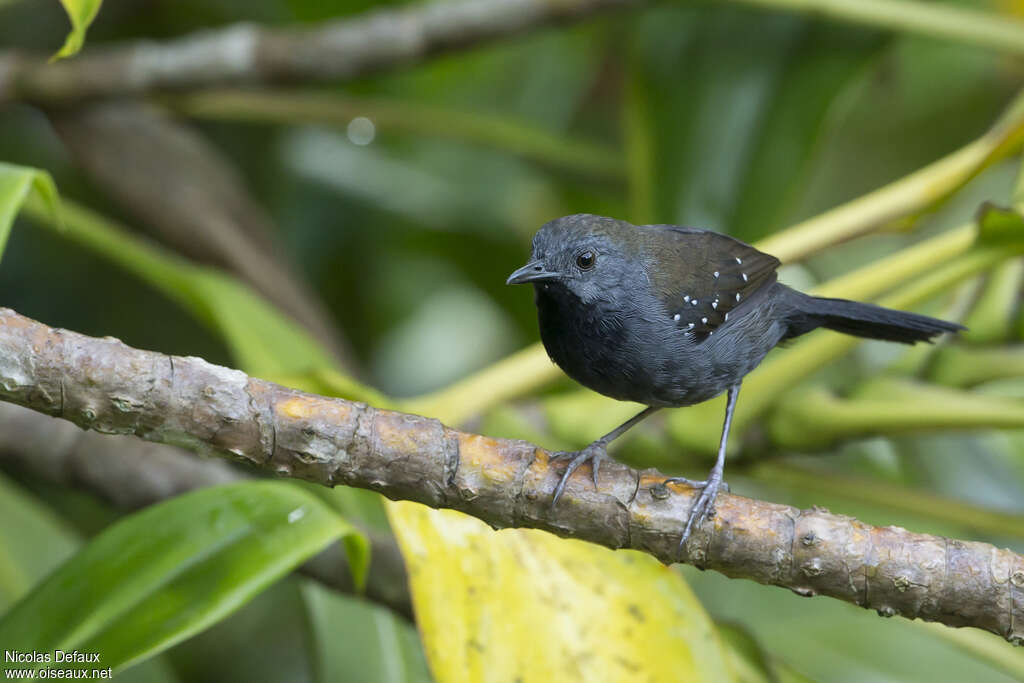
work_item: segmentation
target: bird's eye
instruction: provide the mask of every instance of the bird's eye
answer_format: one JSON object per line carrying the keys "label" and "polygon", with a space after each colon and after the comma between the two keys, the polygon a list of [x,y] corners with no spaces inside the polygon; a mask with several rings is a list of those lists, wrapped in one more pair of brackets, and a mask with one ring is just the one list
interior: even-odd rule
{"label": "bird's eye", "polygon": [[590,270],[594,265],[596,260],[596,256],[594,252],[590,250],[582,252],[576,257],[576,265],[583,270]]}

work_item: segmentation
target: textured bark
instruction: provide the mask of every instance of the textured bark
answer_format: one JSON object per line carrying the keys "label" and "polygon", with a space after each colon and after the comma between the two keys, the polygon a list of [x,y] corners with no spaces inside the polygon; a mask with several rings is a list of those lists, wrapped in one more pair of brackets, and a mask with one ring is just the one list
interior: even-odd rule
{"label": "textured bark", "polygon": [[[221,459],[202,459],[174,446],[81,430],[72,424],[12,404],[0,404],[0,468],[24,474],[50,482],[86,490],[125,510],[139,509],[191,490],[247,479],[251,476]],[[412,608],[404,564],[396,543],[391,536],[370,533],[371,565],[364,596],[411,618]],[[354,594],[355,587],[341,543],[335,543],[306,562],[298,571],[338,590]]]}
{"label": "textured bark", "polygon": [[[559,475],[546,451],[523,441],[495,439],[450,429],[431,419],[303,393],[193,358],[181,358],[133,349],[112,338],[95,339],[43,325],[0,308],[0,398],[106,433],[128,434],[244,461],[280,474],[328,485],[343,484],[373,489],[393,498],[460,510],[498,527],[532,527],[609,546],[645,551],[665,562],[677,561],[677,542],[696,492],[684,486],[664,486],[657,471],[638,472],[615,462],[601,468],[600,488],[594,491],[587,471],[575,475],[560,505],[552,511],[549,500]],[[1024,556],[986,544],[913,533],[897,527],[876,527],[818,508],[803,510],[722,493],[715,516],[694,533],[682,552],[684,562],[766,584],[784,586],[802,595],[829,595],[885,614],[986,629],[1016,643],[1024,643]]]}
{"label": "textured bark", "polygon": [[89,97],[101,97],[224,84],[302,82],[348,79],[418,61],[439,52],[470,47],[523,32],[552,22],[583,17],[608,8],[640,5],[639,0],[463,0],[372,12],[363,16],[324,23],[313,28],[284,30],[241,24],[165,42],[144,41],[90,50],[74,59],[48,64],[46,55],[21,55],[12,52],[0,53],[0,101],[23,100],[52,103],[67,102]]}

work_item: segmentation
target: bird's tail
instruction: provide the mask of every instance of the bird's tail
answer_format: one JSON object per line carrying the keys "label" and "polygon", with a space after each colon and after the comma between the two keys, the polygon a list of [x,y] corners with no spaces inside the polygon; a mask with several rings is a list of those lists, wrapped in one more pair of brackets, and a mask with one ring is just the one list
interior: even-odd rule
{"label": "bird's tail", "polygon": [[787,288],[795,297],[788,295],[791,311],[787,318],[790,328],[785,338],[792,338],[816,328],[821,327],[860,337],[911,344],[921,341],[930,341],[936,336],[943,333],[951,333],[966,329],[961,325],[930,317],[849,300],[810,296]]}

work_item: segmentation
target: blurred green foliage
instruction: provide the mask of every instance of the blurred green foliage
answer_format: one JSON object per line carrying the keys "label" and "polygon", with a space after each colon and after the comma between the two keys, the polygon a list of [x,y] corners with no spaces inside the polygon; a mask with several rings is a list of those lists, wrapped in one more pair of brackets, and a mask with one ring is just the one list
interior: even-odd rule
{"label": "blurred green foliage", "polygon": [[[356,350],[359,377],[388,396],[410,397],[445,388],[536,339],[531,298],[501,283],[526,256],[531,233],[548,218],[584,210],[644,222],[672,222],[714,228],[752,242],[910,173],[981,136],[1024,84],[1021,62],[996,50],[724,3],[678,3],[596,18],[342,85],[264,94],[264,101],[222,93],[173,94],[153,100],[180,115],[227,154],[275,219],[286,254],[313,285]],[[801,441],[825,390],[848,410],[862,404],[891,416],[865,381],[885,373],[889,388],[915,378],[956,388],[955,400],[1020,412],[1024,393],[1020,356],[1024,327],[1019,258],[930,293],[924,309],[968,321],[975,333],[941,348],[904,350],[870,342],[845,353],[843,362],[812,371],[774,419],[753,429],[728,478],[743,494],[804,506],[819,504],[870,522],[989,541],[1024,552],[1024,431],[986,424],[985,413],[956,432],[858,439],[829,446],[828,458],[793,453],[820,444]],[[320,391],[385,399],[329,372],[300,329],[278,337],[274,313],[227,277],[103,229],[111,220],[146,231],[77,166],[39,108],[12,104],[0,110],[0,160],[51,172],[74,215],[78,203],[100,213],[86,219],[105,247],[72,228],[64,235],[25,224],[12,232],[0,272],[0,304],[50,324],[122,339],[131,345],[231,364]],[[831,600],[807,602],[774,589],[683,571],[711,616],[730,623],[728,641],[758,675],[825,680],[1015,680],[1023,676],[1019,653],[1000,644],[955,642],[913,623],[879,618]],[[216,626],[123,676],[160,680],[422,680],[429,677],[411,625],[383,609],[291,577]],[[90,43],[179,36],[241,20],[281,26],[353,15],[381,3],[301,0],[131,0],[106,4],[89,32]],[[1012,206],[1020,161],[1014,157],[983,170],[955,195],[871,236],[832,247],[784,270],[784,279],[809,289],[971,220],[984,200]],[[0,591],[7,606],[80,544],[52,487],[35,496],[4,480],[0,504],[10,522],[0,536]],[[631,408],[598,401],[558,379],[520,406],[503,404],[481,416],[484,432],[529,437],[551,447],[583,443]],[[717,429],[710,406],[638,428],[622,453],[632,463],[699,472],[701,436],[687,427],[704,422]],[[68,30],[59,3],[0,2],[0,45],[54,53]],[[347,124],[362,115],[377,126],[371,144],[356,144]],[[0,192],[25,192],[27,175],[0,175]],[[947,3],[1010,13],[1013,3],[976,1]],[[938,411],[918,427],[949,428]],[[337,508],[348,516],[354,503],[340,491]],[[267,321],[258,332],[245,326],[252,317]],[[867,418],[865,434],[879,433],[880,423]],[[120,255],[122,269],[108,267],[111,252]],[[376,500],[363,513],[380,518]],[[7,231],[0,210],[0,248]]]}
{"label": "blurred green foliage", "polygon": [[111,526],[17,603],[0,621],[0,639],[12,650],[23,652],[79,651],[96,653],[103,658],[74,668],[121,668],[159,652],[218,621],[289,570],[338,537],[348,537],[354,576],[365,576],[369,548],[354,530],[315,498],[295,487],[262,482],[250,482],[196,491],[152,507]]}

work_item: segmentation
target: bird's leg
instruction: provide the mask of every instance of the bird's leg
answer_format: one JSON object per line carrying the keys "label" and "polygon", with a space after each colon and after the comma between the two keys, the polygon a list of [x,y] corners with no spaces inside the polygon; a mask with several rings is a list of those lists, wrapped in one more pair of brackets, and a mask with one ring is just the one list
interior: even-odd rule
{"label": "bird's leg", "polygon": [[[702,523],[712,511],[719,489],[724,486],[728,490],[722,479],[728,438],[740,384],[736,384],[728,389],[726,412],[716,462],[705,481],[690,484],[702,489],[701,493],[691,510],[679,544],[680,553],[685,542],[689,537],[694,526]],[[674,478],[666,481],[668,482],[691,481]]]}
{"label": "bird's leg", "polygon": [[563,492],[569,478],[578,467],[590,460],[592,468],[592,477],[596,491],[598,484],[598,476],[601,459],[607,457],[607,446],[629,429],[656,411],[657,407],[652,406],[647,408],[607,434],[593,442],[580,451],[563,451],[552,454],[551,460],[569,459],[568,465],[555,489],[551,505],[552,509],[556,505]]}

